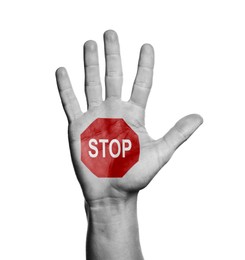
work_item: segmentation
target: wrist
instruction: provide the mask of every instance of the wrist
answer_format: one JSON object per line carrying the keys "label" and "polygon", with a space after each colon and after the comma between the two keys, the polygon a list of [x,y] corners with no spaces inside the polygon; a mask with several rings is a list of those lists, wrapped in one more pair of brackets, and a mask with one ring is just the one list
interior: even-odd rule
{"label": "wrist", "polygon": [[86,211],[89,224],[90,223],[97,224],[101,225],[110,223],[110,225],[119,223],[120,222],[125,222],[125,221],[129,222],[136,218],[137,218],[137,193],[133,193],[125,198],[106,198],[85,202]]}
{"label": "wrist", "polygon": [[[137,216],[137,192],[136,194],[132,194],[125,199],[110,198],[98,200],[92,202],[86,203],[86,210],[88,221],[87,252],[87,259],[112,259],[123,260],[125,259],[130,260],[143,259],[140,246]],[[99,258],[92,254],[94,252],[100,252]]]}

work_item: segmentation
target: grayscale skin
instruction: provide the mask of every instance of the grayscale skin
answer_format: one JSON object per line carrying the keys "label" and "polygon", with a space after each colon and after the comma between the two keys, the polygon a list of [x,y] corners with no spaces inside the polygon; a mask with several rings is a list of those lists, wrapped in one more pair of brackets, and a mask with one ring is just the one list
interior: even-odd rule
{"label": "grayscale skin", "polygon": [[[157,140],[153,140],[146,131],[144,122],[146,105],[152,84],[154,61],[154,48],[149,44],[145,44],[141,47],[136,77],[134,82],[130,99],[126,102],[121,100],[121,94],[123,77],[118,37],[115,31],[109,30],[104,33],[104,43],[106,66],[105,84],[106,96],[104,101],[102,97],[102,87],[100,78],[97,45],[94,41],[87,41],[84,46],[85,90],[88,108],[86,112],[82,112],[71,85],[66,69],[61,67],[56,72],[57,85],[63,106],[69,122],[69,140],[71,155],[76,175],[82,188],[85,199],[85,205],[88,223],[86,254],[88,260],[139,260],[143,258],[140,246],[137,217],[137,195],[139,191],[147,186],[157,173],[169,160],[177,148],[188,139],[203,122],[202,117],[196,114],[189,115],[179,120],[164,136]],[[138,135],[140,143],[140,159],[127,173],[123,178],[98,178],[81,162],[80,135],[96,118],[123,118]]]}

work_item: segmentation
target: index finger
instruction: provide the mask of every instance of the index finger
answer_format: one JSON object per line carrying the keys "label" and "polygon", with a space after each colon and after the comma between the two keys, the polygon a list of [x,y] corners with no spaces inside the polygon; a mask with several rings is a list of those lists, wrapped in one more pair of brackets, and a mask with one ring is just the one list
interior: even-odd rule
{"label": "index finger", "polygon": [[146,106],[147,100],[151,89],[153,77],[154,57],[154,51],[153,47],[149,44],[144,44],[141,49],[140,51],[140,55],[139,59],[138,66],[137,74],[135,79],[131,96],[130,101],[134,103],[143,108],[147,107]]}

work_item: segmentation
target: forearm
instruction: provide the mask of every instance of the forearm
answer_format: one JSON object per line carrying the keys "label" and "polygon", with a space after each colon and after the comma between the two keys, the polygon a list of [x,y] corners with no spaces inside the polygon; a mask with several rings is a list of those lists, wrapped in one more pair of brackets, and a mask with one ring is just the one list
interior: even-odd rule
{"label": "forearm", "polygon": [[86,203],[86,210],[88,218],[87,249],[87,260],[142,260],[143,258],[140,247],[137,214],[137,193],[124,200],[108,198],[103,200],[93,201],[93,203]]}

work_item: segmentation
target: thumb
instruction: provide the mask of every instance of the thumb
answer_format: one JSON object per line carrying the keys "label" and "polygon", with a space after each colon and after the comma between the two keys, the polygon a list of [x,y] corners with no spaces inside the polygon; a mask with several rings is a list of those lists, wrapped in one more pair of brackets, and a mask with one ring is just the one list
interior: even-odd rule
{"label": "thumb", "polygon": [[186,116],[179,120],[164,136],[157,141],[158,145],[157,149],[160,158],[161,166],[168,162],[168,161],[179,146],[185,142],[197,129],[203,122],[203,118],[200,115],[196,114],[193,114]]}

